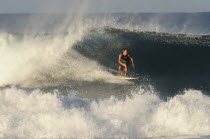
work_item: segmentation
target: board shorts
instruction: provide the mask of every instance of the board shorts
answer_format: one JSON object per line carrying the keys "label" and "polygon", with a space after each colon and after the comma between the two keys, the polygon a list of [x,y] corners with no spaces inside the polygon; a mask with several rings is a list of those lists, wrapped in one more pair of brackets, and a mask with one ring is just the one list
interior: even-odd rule
{"label": "board shorts", "polygon": [[[121,60],[122,63],[127,65],[128,68],[129,65],[129,60],[128,62],[122,61]],[[124,68],[126,68],[124,66],[120,64],[121,67]]]}

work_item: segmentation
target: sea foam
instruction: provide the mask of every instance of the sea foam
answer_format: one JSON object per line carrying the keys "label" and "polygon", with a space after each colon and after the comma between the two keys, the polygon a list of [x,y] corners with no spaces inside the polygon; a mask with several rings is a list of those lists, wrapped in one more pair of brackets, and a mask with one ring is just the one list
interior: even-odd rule
{"label": "sea foam", "polygon": [[13,87],[14,88],[2,89],[0,93],[0,137],[23,137],[46,138],[54,137],[58,138],[75,137],[102,137],[106,138],[111,137],[150,137],[173,136],[193,136],[210,135],[210,98],[199,91],[193,90],[186,90],[181,94],[169,99],[168,101],[163,101],[151,90],[138,89],[133,95],[124,99],[117,99],[115,96],[107,99],[101,99],[97,100],[84,98],[79,98],[74,95],[62,96],[56,93],[47,93],[37,90],[27,92]]}

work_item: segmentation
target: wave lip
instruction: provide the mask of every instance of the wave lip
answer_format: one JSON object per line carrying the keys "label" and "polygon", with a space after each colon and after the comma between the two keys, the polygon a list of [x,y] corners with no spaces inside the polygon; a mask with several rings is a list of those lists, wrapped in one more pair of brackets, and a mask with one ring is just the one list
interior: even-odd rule
{"label": "wave lip", "polygon": [[35,32],[44,33],[65,32],[68,28],[68,24],[80,24],[82,22],[89,26],[95,27],[108,26],[113,27],[117,27],[123,29],[129,29],[141,31],[145,31],[162,32],[171,33],[178,34],[176,33],[187,34],[192,34],[196,35],[201,34],[209,34],[210,32],[209,12],[205,13],[138,13],[134,14],[128,13],[98,14],[91,14],[79,15],[81,14],[66,15],[58,14],[60,15],[52,14],[0,14],[0,20],[2,24],[0,24],[0,31],[12,33],[24,33],[22,32],[33,33]]}

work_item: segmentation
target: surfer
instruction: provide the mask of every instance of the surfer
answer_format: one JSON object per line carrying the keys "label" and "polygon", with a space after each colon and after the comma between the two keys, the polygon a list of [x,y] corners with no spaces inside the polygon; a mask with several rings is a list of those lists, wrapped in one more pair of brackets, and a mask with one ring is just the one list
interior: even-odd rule
{"label": "surfer", "polygon": [[128,53],[128,49],[126,48],[124,48],[122,52],[122,53],[119,54],[118,61],[120,65],[118,69],[119,73],[120,76],[122,72],[123,69],[125,73],[125,76],[127,76],[128,72],[128,68],[130,60],[132,63],[132,67],[135,68],[134,61],[134,60],[131,55],[132,54]]}

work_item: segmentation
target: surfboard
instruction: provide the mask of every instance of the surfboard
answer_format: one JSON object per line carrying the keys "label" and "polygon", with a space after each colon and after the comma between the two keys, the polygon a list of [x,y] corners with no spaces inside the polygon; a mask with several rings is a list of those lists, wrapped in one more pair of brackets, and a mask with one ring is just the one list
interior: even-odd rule
{"label": "surfboard", "polygon": [[122,77],[123,80],[134,80],[139,79],[139,77]]}

